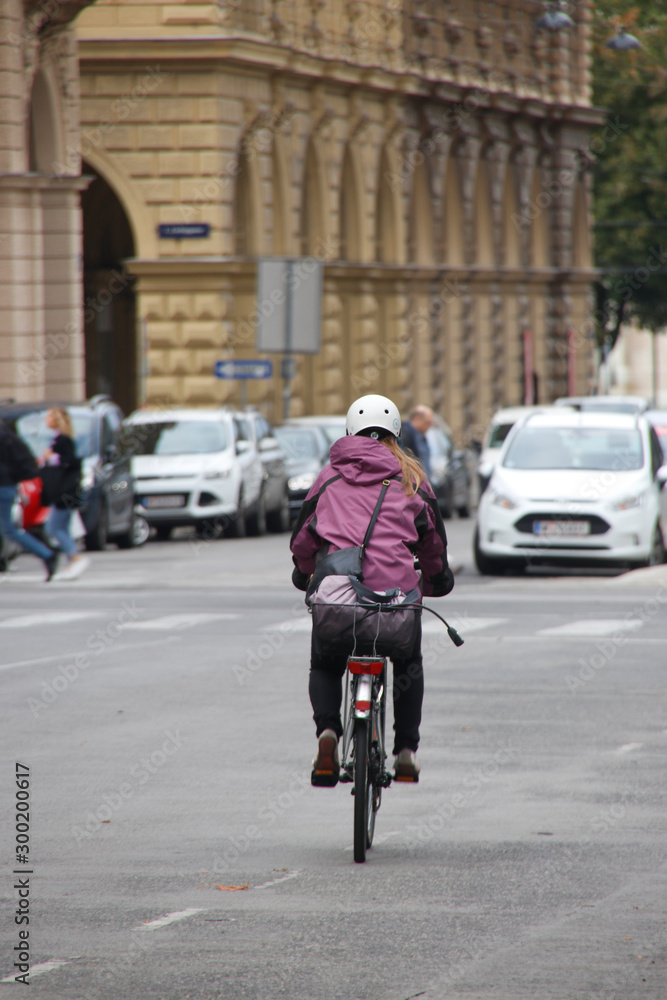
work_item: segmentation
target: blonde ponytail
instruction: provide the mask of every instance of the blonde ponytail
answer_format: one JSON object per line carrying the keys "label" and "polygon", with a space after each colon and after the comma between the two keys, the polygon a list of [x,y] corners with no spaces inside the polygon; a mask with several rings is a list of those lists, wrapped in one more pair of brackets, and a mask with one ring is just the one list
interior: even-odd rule
{"label": "blonde ponytail", "polygon": [[397,439],[393,435],[389,435],[381,440],[381,443],[387,447],[397,459],[401,467],[403,492],[409,497],[413,496],[417,491],[422,482],[426,478],[423,467],[416,459],[407,455],[400,446]]}

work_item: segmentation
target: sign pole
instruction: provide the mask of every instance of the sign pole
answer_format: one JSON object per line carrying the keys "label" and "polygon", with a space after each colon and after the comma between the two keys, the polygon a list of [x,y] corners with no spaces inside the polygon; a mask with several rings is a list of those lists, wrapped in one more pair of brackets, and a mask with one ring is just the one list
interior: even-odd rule
{"label": "sign pole", "polygon": [[293,341],[293,275],[294,261],[290,259],[287,261],[286,282],[285,347],[285,351],[283,367],[284,386],[283,391],[283,420],[289,419],[289,414],[291,394],[291,383],[293,363],[291,352]]}

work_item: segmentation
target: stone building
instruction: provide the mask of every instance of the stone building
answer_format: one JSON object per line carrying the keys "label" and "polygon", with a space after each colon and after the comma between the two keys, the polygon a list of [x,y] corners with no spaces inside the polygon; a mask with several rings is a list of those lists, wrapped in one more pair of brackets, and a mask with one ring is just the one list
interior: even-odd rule
{"label": "stone building", "polygon": [[[91,0],[0,0],[0,398],[70,400],[83,393],[83,367],[80,191],[89,183],[81,178],[79,147],[79,100],[77,42],[71,22]],[[69,164],[65,171],[56,166],[65,159]]]}
{"label": "stone building", "polygon": [[[239,383],[214,378],[215,361],[255,357],[256,267],[260,256],[318,257],[324,265],[320,354],[298,356],[289,413],[340,412],[361,392],[386,392],[405,409],[417,401],[433,404],[460,436],[477,436],[496,406],[588,390],[593,371],[587,324],[590,279],[588,151],[590,130],[600,119],[589,103],[589,1],[576,4],[575,29],[551,34],[535,29],[543,4],[529,0],[192,0],[99,0],[76,21],[81,63],[81,141],[66,146],[53,174],[62,179],[76,175],[80,156],[90,184],[83,192],[86,392],[110,391],[127,410],[139,404],[216,405],[240,400]],[[273,419],[282,417],[282,380],[250,382],[247,397]]]}

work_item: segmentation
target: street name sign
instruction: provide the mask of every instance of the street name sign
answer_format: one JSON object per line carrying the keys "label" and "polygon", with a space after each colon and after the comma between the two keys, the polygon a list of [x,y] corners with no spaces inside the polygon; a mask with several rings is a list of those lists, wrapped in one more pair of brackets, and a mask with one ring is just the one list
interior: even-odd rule
{"label": "street name sign", "polygon": [[216,362],[214,368],[215,377],[223,379],[267,379],[273,376],[273,362],[269,360],[250,360],[226,360]]}

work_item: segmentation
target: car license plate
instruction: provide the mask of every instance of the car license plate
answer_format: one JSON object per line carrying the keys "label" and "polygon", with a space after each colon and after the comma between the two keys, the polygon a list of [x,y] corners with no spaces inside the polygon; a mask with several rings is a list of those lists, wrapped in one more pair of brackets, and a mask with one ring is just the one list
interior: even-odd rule
{"label": "car license plate", "polygon": [[542,537],[580,537],[590,534],[590,523],[587,521],[563,520],[556,520],[552,521],[535,521],[533,524],[533,533]]}
{"label": "car license plate", "polygon": [[144,497],[142,503],[144,507],[148,509],[165,508],[176,508],[185,506],[186,502],[186,495],[156,495],[154,496],[148,496]]}

